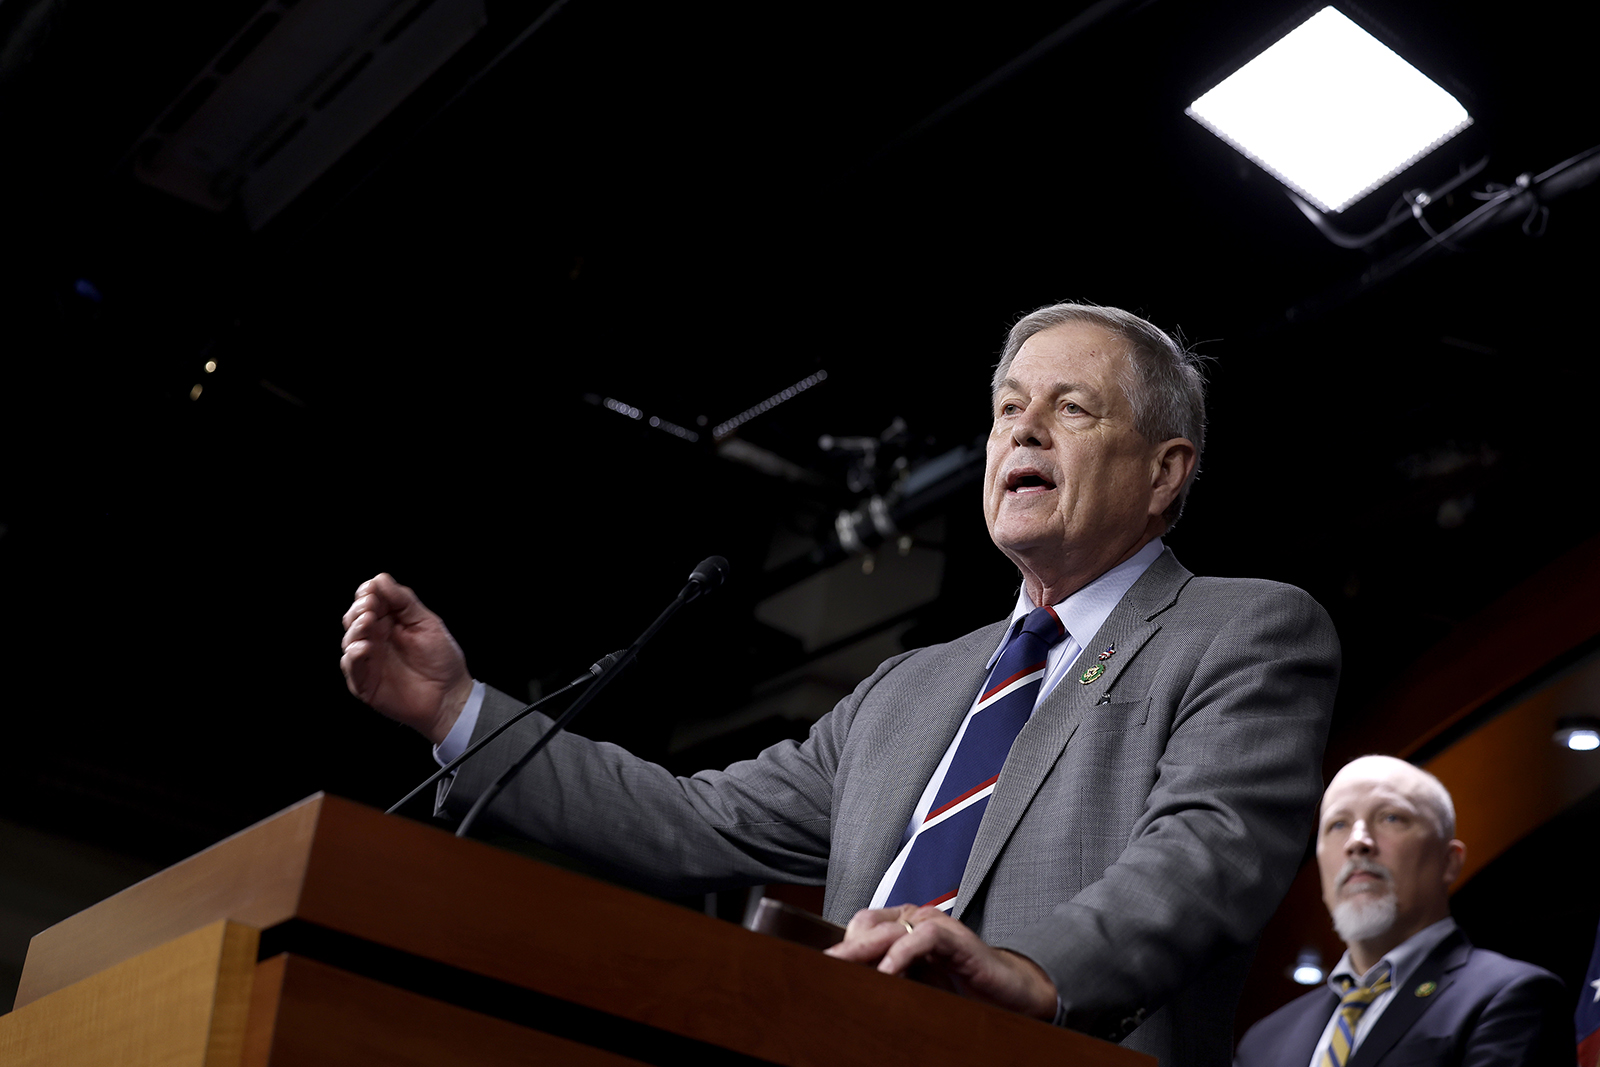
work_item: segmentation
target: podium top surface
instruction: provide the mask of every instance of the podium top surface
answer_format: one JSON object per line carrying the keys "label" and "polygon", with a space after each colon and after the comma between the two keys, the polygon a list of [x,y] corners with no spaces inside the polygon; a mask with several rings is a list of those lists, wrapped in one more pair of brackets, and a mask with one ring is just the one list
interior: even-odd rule
{"label": "podium top surface", "polygon": [[855,965],[654,899],[335,797],[317,794],[39,933],[31,943],[16,1002],[19,1007],[115,963],[223,918],[266,930],[294,920],[775,1063],[836,1067],[839,1062],[971,1062],[977,1058],[1050,1056],[1085,1065],[1150,1065],[1144,1055]]}

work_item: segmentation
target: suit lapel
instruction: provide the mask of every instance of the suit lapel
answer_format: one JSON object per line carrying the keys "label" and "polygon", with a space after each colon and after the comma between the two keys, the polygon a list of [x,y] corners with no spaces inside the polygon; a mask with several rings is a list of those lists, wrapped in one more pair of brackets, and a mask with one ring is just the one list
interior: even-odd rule
{"label": "suit lapel", "polygon": [[[959,919],[978,891],[1021,818],[1085,716],[1093,713],[1096,706],[1109,700],[1118,677],[1160,627],[1156,618],[1176,601],[1177,595],[1192,575],[1176,561],[1169,549],[1156,559],[1113,610],[1099,632],[1086,641],[1074,634],[1084,649],[1075,664],[1027,722],[1010,751],[977,833],[952,913]],[[1098,662],[1098,651],[1114,642],[1118,652],[1105,663],[1105,672],[1083,684],[1084,671]]]}
{"label": "suit lapel", "polygon": [[1300,999],[1304,1005],[1304,1010],[1298,1013],[1283,1038],[1281,1049],[1283,1062],[1298,1066],[1310,1063],[1312,1057],[1317,1051],[1328,1022],[1338,1007],[1340,998],[1325,986],[1321,990]]}
{"label": "suit lapel", "polygon": [[895,758],[876,760],[864,766],[878,778],[864,795],[872,797],[855,832],[859,842],[856,862],[850,864],[837,889],[845,915],[867,906],[884,874],[901,848],[901,837],[922,794],[987,676],[987,661],[1008,625],[1003,621],[950,643],[937,669],[918,679],[918,688],[897,695],[896,721],[886,724],[885,735],[894,738]]}
{"label": "suit lapel", "polygon": [[[1379,1062],[1430,1006],[1440,1001],[1454,980],[1453,972],[1466,963],[1472,947],[1459,928],[1437,946],[1408,978],[1405,988],[1396,988],[1393,998],[1351,1057],[1347,1067],[1371,1067]],[[1427,996],[1419,996],[1414,992],[1426,982],[1436,982],[1436,988]]]}

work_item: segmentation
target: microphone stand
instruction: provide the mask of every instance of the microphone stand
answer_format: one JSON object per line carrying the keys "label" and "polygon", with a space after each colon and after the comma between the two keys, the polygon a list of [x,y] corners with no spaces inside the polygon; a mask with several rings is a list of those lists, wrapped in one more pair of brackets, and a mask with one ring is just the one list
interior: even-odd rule
{"label": "microphone stand", "polygon": [[452,772],[467,759],[471,757],[513,725],[541,706],[569,692],[576,687],[589,683],[615,665],[621,659],[622,651],[609,654],[593,664],[586,673],[565,686],[533,703],[525,705],[505,721],[467,748],[462,753],[435,772],[386,810],[385,814],[394,814],[424,790]]}
{"label": "microphone stand", "polygon": [[456,830],[455,837],[465,837],[481,813],[504,789],[511,779],[590,703],[609,682],[636,659],[641,648],[685,605],[723,580],[728,570],[727,561],[719,557],[710,557],[697,567],[687,583],[674,600],[640,636],[611,664],[599,674],[589,686],[521,757],[508,767],[483,794],[478,797]]}

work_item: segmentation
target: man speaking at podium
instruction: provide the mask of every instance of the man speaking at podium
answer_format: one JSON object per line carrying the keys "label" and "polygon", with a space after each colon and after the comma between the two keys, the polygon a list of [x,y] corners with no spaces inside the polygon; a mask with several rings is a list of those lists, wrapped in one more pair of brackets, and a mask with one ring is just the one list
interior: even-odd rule
{"label": "man speaking at podium", "polygon": [[[683,894],[769,882],[826,883],[826,915],[850,928],[832,954],[897,974],[921,960],[963,994],[1153,1053],[1167,1067],[1230,1062],[1233,1013],[1257,933],[1278,904],[1302,855],[1321,788],[1320,764],[1338,673],[1338,643],[1327,615],[1305,592],[1271,582],[1194,577],[1159,540],[1180,512],[1204,442],[1203,384],[1194,358],[1149,322],[1117,309],[1063,303],[1035,311],[1013,327],[994,377],[983,504],[991,539],[1019,568],[1023,584],[1012,616],[951,642],[893,657],[815,725],[805,742],[784,742],[730,768],[679,778],[616,747],[562,734],[486,810],[484,817],[657,890]],[[446,761],[522,705],[473,679],[442,621],[386,574],[363,584],[345,618],[343,669],[353,694],[426,735]],[[459,769],[445,806],[462,812],[550,722],[535,714]]]}

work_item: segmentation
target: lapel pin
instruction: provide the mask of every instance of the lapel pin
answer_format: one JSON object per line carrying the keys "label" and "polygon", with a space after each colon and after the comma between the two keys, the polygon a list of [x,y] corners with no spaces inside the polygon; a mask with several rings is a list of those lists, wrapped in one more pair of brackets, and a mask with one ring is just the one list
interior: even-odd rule
{"label": "lapel pin", "polygon": [[1080,684],[1090,684],[1102,676],[1105,672],[1106,668],[1104,663],[1096,663],[1087,668],[1079,677]]}
{"label": "lapel pin", "polygon": [[1438,987],[1436,982],[1432,981],[1422,982],[1414,991],[1416,997],[1425,997],[1429,996],[1436,991]]}
{"label": "lapel pin", "polygon": [[1099,654],[1097,658],[1101,661],[1105,661],[1115,654],[1116,648],[1114,641],[1107,649]]}

